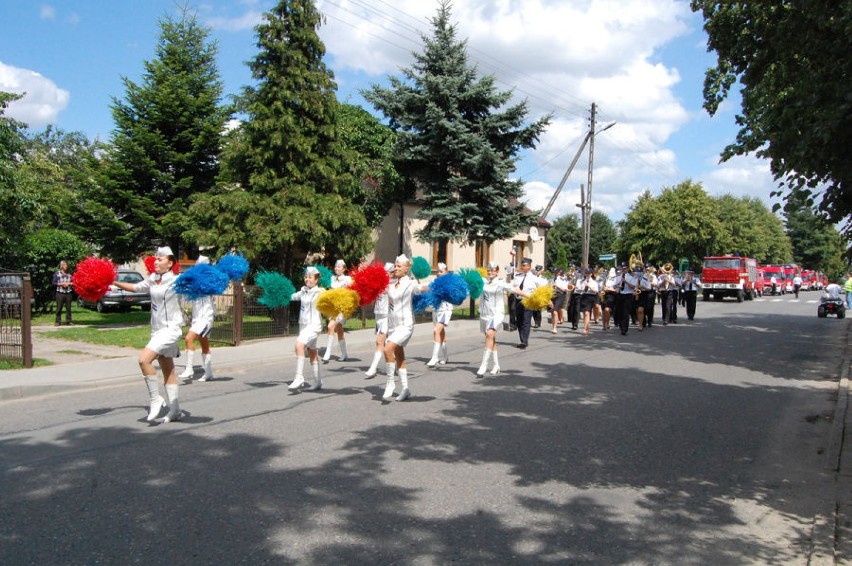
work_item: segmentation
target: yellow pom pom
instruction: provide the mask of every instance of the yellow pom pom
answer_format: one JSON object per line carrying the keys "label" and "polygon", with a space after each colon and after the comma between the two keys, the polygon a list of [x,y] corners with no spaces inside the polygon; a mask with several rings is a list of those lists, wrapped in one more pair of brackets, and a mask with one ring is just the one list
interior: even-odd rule
{"label": "yellow pom pom", "polygon": [[322,292],[317,299],[316,305],[319,312],[329,318],[335,318],[341,313],[347,319],[356,312],[359,306],[360,298],[358,294],[353,290],[346,288],[337,288]]}
{"label": "yellow pom pom", "polygon": [[483,267],[478,267],[477,270],[480,275],[484,278],[488,277],[487,276],[487,272],[485,268]]}
{"label": "yellow pom pom", "polygon": [[553,289],[551,285],[546,285],[536,288],[528,297],[524,297],[521,301],[525,308],[532,310],[540,310],[547,307],[553,296]]}

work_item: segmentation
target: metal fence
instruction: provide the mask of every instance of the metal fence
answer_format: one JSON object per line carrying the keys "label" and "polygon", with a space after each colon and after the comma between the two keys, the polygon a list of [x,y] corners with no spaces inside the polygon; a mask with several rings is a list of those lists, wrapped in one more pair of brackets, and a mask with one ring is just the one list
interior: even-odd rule
{"label": "metal fence", "polygon": [[29,273],[8,271],[0,269],[0,360],[19,363],[24,367],[29,368],[33,366],[32,329],[31,313],[33,292]]}
{"label": "metal fence", "polygon": [[[287,307],[271,309],[257,302],[263,293],[255,286],[238,285],[230,287],[225,293],[214,298],[217,313],[210,339],[215,342],[238,345],[244,340],[289,336],[298,334],[300,328],[298,323],[300,304],[294,301]],[[374,327],[373,304],[358,309],[346,323],[345,330],[355,330]],[[458,316],[475,316],[475,305],[467,304],[465,308],[455,310]],[[431,313],[422,313],[415,316],[415,322],[431,322]]]}

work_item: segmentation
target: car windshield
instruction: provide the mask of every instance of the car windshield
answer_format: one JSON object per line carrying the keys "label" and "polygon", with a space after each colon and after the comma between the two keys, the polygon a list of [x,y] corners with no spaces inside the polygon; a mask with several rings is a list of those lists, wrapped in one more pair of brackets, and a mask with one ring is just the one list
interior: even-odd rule
{"label": "car windshield", "polygon": [[141,282],[143,279],[142,275],[137,272],[120,272],[117,277],[117,281],[122,282],[129,283],[133,284]]}
{"label": "car windshield", "polygon": [[719,269],[735,269],[739,268],[740,264],[740,260],[735,258],[733,259],[708,259],[704,261],[704,268]]}

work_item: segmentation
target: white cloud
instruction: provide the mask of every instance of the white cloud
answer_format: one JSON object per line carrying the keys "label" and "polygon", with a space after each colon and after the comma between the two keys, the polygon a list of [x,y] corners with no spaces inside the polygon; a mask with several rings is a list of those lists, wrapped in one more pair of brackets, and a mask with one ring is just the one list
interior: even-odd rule
{"label": "white cloud", "polygon": [[205,23],[214,29],[219,29],[232,32],[239,31],[250,30],[262,22],[263,16],[262,12],[255,10],[250,10],[240,16],[236,17],[210,17],[206,18]]}
{"label": "white cloud", "polygon": [[59,113],[67,107],[70,97],[69,92],[60,88],[52,81],[32,70],[18,68],[0,62],[0,90],[15,93],[26,93],[23,98],[10,104],[6,114],[10,117],[25,123],[32,128],[39,128],[56,122]]}
{"label": "white cloud", "polygon": [[42,19],[51,20],[55,19],[55,8],[50,5],[42,5],[40,8],[40,18]]}

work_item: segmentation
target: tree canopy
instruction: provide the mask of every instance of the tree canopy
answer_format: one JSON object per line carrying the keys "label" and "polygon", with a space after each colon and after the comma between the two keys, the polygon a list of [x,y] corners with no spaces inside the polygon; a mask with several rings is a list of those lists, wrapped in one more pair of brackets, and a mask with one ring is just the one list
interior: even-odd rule
{"label": "tree canopy", "polygon": [[468,64],[466,41],[457,40],[456,27],[450,23],[450,2],[442,0],[436,17],[432,19],[432,36],[422,35],[423,53],[413,53],[414,65],[402,70],[403,78],[389,77],[390,89],[376,85],[362,94],[390,120],[390,125],[398,134],[394,161],[398,170],[422,195],[423,205],[417,215],[427,223],[416,235],[422,241],[448,240],[472,243],[481,240],[488,243],[512,236],[536,219],[522,206],[523,186],[521,180],[510,180],[520,149],[533,147],[551,119],[547,116],[532,123],[526,123],[527,103],[508,105],[513,93],[497,91],[493,75],[477,78],[477,68]]}
{"label": "tree canopy", "polygon": [[161,31],[154,60],[146,61],[141,85],[124,77],[125,96],[123,100],[114,99],[112,110],[116,124],[107,158],[105,179],[94,199],[115,213],[112,222],[102,223],[104,251],[118,259],[137,257],[157,243],[168,243],[178,255],[188,247],[182,233],[191,227],[186,211],[191,196],[211,190],[218,174],[221,136],[231,111],[221,103],[223,89],[215,62],[217,46],[208,39],[209,30],[200,26],[195,16],[184,11],[180,20],[165,16],[160,22]]}
{"label": "tree canopy", "polygon": [[191,208],[194,226],[187,234],[197,243],[223,252],[234,246],[262,265],[290,272],[291,267],[311,261],[315,254],[354,261],[360,259],[370,246],[369,229],[363,211],[352,202],[354,181],[338,131],[339,106],[333,74],[322,61],[326,49],[316,33],[323,19],[311,0],[280,0],[256,28],[259,53],[248,63],[257,85],[245,87],[239,101],[239,108],[248,118],[229,136],[220,188],[215,193],[198,197]]}
{"label": "tree canopy", "polygon": [[852,166],[848,148],[852,146],[852,63],[849,38],[852,27],[852,0],[832,0],[752,2],[719,2],[708,0],[692,0],[691,8],[703,14],[709,49],[717,53],[717,65],[707,71],[704,86],[705,109],[713,116],[739,80],[743,104],[736,120],[740,128],[736,141],[723,150],[722,159],[753,152],[770,160],[771,171],[779,182],[779,194],[786,193],[793,208],[798,208],[802,202],[817,206],[822,215],[834,223],[846,222],[846,237],[852,235],[852,193],[849,189]]}

